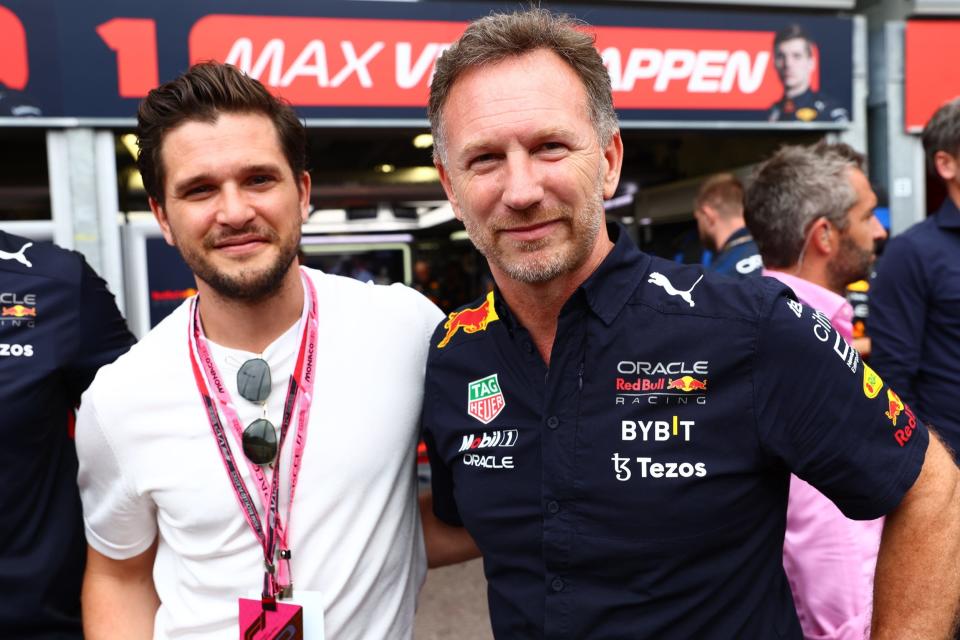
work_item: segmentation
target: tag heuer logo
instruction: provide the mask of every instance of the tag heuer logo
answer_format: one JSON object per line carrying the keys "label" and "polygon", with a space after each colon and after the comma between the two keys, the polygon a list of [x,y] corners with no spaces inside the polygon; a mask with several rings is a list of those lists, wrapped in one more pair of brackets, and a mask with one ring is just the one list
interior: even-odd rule
{"label": "tag heuer logo", "polygon": [[505,405],[505,400],[499,385],[497,374],[493,374],[484,378],[468,383],[468,414],[485,424],[490,423],[501,412]]}

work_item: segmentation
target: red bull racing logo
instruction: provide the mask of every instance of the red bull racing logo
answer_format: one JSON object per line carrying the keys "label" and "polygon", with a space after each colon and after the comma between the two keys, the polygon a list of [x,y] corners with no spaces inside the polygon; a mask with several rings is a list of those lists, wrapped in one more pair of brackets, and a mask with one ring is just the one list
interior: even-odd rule
{"label": "red bull racing logo", "polygon": [[491,290],[484,301],[478,308],[470,308],[450,313],[448,319],[444,324],[446,334],[436,347],[442,349],[447,345],[458,330],[462,329],[464,333],[470,334],[486,330],[489,323],[500,319],[495,310],[493,293]]}
{"label": "red bull racing logo", "polygon": [[[895,429],[894,434],[894,438],[900,447],[905,446],[912,436],[916,429],[917,425],[917,419],[910,407],[905,405],[896,393],[892,389],[887,389],[888,408],[884,415],[890,420]],[[901,414],[905,414],[907,419],[906,424],[901,428],[896,428],[898,425],[898,420]]]}
{"label": "red bull racing logo", "polygon": [[685,375],[680,378],[670,380],[667,388],[673,390],[680,390],[684,392],[701,391],[705,391],[707,388],[707,379],[700,380],[689,375]]}
{"label": "red bull racing logo", "polygon": [[505,400],[498,383],[498,374],[493,374],[481,379],[473,381],[468,384],[468,414],[486,425],[498,416],[505,406]]}
{"label": "red bull racing logo", "polygon": [[0,317],[11,317],[15,318],[36,317],[37,312],[35,307],[29,307],[19,304],[13,306],[0,308]]}

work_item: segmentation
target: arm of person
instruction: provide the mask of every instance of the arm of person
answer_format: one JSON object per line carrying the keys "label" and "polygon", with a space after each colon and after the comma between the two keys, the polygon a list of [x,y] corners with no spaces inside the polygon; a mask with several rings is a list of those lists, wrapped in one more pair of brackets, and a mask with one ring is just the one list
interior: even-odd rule
{"label": "arm of person", "polygon": [[887,516],[876,571],[872,639],[877,640],[894,639],[901,640],[918,639],[953,638],[960,604],[960,473],[950,453],[931,430],[931,436],[919,477],[894,511]]}
{"label": "arm of person", "polygon": [[118,560],[110,558],[89,547],[81,598],[84,636],[89,640],[102,640],[126,638],[152,638],[156,613],[160,602],[155,590],[152,575],[157,546],[155,541],[147,551],[128,559]]}
{"label": "arm of person", "polygon": [[[869,293],[870,316],[868,327],[872,345],[871,365],[907,404],[916,404],[914,384],[920,365],[927,307],[928,287],[922,256],[910,238],[901,237],[890,240],[877,267],[877,272]],[[924,412],[923,407],[914,406],[921,416]]]}
{"label": "arm of person", "polygon": [[419,503],[428,563],[428,568],[435,568],[463,562],[479,557],[480,551],[473,539],[464,527],[452,526],[440,520],[434,513],[433,506],[432,494],[427,493],[420,496]]}

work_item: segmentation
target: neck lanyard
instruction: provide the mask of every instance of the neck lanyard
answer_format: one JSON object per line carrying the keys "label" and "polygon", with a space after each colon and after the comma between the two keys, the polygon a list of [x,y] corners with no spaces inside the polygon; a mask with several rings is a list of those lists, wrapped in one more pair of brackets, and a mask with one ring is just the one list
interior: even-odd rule
{"label": "neck lanyard", "polygon": [[[261,500],[267,522],[265,528],[227,441],[227,435],[220,418],[221,412],[230,425],[238,445],[242,446],[243,428],[231,398],[210,352],[198,318],[199,311],[196,297],[192,303],[188,331],[188,345],[194,377],[224,465],[244,517],[263,549],[265,570],[263,590],[263,604],[273,603],[278,594],[283,595],[291,586],[287,540],[295,491],[302,461],[313,390],[318,329],[317,296],[312,282],[301,270],[301,277],[307,296],[308,315],[301,337],[299,351],[294,371],[290,378],[281,422],[275,470],[269,482],[262,468],[247,460],[247,464]],[[290,468],[289,502],[285,519],[279,516],[280,459],[296,404],[297,410],[297,428]],[[211,383],[215,393],[210,393],[206,380]]]}

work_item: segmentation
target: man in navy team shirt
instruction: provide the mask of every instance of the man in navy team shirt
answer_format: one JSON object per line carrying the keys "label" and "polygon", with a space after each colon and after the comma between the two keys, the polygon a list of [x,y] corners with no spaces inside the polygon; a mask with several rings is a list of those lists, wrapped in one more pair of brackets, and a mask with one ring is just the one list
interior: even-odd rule
{"label": "man in navy team shirt", "polygon": [[0,637],[22,639],[82,638],[79,597],[86,550],[77,482],[77,459],[70,431],[73,410],[98,369],[126,351],[134,341],[105,283],[77,253],[0,231],[0,408],[0,433],[4,439],[0,452],[0,504],[4,513],[0,527]]}
{"label": "man in navy team shirt", "polygon": [[793,299],[786,287],[764,278],[747,282],[705,275],[697,268],[661,261],[638,251],[621,227],[604,227],[602,201],[616,191],[623,153],[607,75],[591,37],[571,21],[535,8],[522,13],[490,16],[473,23],[437,63],[429,105],[436,162],[447,196],[475,245],[487,256],[497,287],[482,300],[448,317],[435,334],[428,364],[423,419],[433,472],[433,510],[447,524],[466,527],[483,554],[493,629],[498,638],[798,638],[802,636],[781,562],[789,472],[806,479],[855,519],[889,515],[877,571],[873,632],[875,638],[937,638],[950,633],[960,593],[958,471],[948,452],[883,381],[868,374],[858,355],[830,326],[829,319]]}

